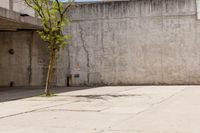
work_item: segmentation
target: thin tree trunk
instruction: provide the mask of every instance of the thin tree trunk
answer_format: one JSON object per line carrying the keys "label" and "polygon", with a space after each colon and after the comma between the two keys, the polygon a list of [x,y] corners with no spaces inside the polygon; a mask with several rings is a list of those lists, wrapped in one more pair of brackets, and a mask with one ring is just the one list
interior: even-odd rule
{"label": "thin tree trunk", "polygon": [[52,78],[53,68],[55,62],[55,58],[56,50],[54,49],[52,49],[50,53],[50,57],[48,67],[48,71],[46,79],[45,90],[45,95],[48,96],[50,95],[50,83]]}

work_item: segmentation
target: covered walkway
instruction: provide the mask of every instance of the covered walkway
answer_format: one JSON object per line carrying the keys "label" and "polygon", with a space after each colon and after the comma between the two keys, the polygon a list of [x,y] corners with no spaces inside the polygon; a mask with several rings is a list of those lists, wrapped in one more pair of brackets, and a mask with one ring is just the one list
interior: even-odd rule
{"label": "covered walkway", "polygon": [[41,28],[39,19],[29,16],[28,16],[25,14],[21,14],[17,12],[14,12],[14,11],[3,8],[0,7],[0,31],[11,30],[30,29],[29,30],[33,29],[37,29]]}

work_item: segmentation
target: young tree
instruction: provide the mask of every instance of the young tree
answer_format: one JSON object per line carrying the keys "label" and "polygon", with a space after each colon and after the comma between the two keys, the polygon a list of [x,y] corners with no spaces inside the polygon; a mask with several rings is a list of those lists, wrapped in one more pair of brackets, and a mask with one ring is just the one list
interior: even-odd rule
{"label": "young tree", "polygon": [[52,78],[53,68],[56,58],[56,52],[62,48],[67,44],[66,39],[68,39],[71,37],[68,35],[63,35],[62,31],[64,27],[65,26],[70,22],[69,13],[69,9],[74,5],[74,1],[72,0],[68,0],[65,4],[61,1],[65,1],[63,0],[24,0],[25,3],[36,12],[36,14],[41,20],[41,22],[43,29],[38,31],[39,35],[44,41],[48,42],[48,48],[50,52],[49,58],[48,71],[46,79],[45,90],[45,95],[48,96],[50,95],[50,89],[49,91],[50,82]]}

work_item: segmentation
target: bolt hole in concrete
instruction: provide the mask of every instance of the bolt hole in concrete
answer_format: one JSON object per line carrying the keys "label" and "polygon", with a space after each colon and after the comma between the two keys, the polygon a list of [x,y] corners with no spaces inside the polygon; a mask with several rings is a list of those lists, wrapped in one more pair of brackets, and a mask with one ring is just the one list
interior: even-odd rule
{"label": "bolt hole in concrete", "polygon": [[9,54],[13,55],[15,53],[14,49],[9,49],[8,53],[9,51]]}
{"label": "bolt hole in concrete", "polygon": [[14,87],[15,83],[16,82],[12,81],[10,83],[10,87]]}

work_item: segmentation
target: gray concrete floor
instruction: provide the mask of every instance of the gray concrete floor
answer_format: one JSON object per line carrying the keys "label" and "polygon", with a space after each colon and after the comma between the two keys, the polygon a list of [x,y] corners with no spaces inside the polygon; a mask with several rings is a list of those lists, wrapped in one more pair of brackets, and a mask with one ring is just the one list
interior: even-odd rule
{"label": "gray concrete floor", "polygon": [[200,86],[117,86],[113,87],[79,88],[60,88],[54,89],[59,94],[55,97],[48,98],[37,96],[43,91],[40,89],[21,89],[7,90],[0,91],[0,133],[200,133]]}

